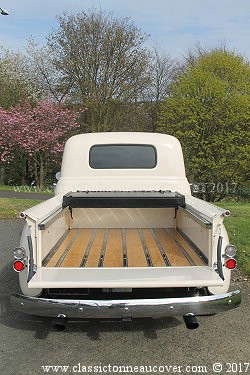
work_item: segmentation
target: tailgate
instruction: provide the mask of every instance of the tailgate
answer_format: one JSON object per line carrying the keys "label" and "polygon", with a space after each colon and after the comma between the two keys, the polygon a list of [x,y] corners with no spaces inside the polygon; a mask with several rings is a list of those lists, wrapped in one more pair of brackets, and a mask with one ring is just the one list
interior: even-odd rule
{"label": "tailgate", "polygon": [[145,268],[141,267],[125,268],[65,268],[38,268],[36,273],[27,285],[31,288],[146,288],[169,287],[192,287],[223,286],[223,281],[213,268],[206,266],[198,267],[157,267]]}

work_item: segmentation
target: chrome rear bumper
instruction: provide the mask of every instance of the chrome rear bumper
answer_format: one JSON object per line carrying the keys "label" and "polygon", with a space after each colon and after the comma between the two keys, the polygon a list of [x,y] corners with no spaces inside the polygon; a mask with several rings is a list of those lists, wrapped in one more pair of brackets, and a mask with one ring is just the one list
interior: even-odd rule
{"label": "chrome rear bumper", "polygon": [[241,302],[241,292],[238,290],[232,292],[218,295],[175,298],[144,299],[118,300],[80,300],[58,299],[48,299],[36,297],[31,297],[18,294],[11,295],[11,304],[14,309],[21,312],[33,315],[52,317],[56,317],[61,314],[69,318],[81,318],[85,319],[96,318],[100,319],[111,318],[119,318],[130,317],[134,318],[143,317],[158,317],[178,315],[183,316],[189,314],[200,315],[213,314],[222,312],[236,308]]}

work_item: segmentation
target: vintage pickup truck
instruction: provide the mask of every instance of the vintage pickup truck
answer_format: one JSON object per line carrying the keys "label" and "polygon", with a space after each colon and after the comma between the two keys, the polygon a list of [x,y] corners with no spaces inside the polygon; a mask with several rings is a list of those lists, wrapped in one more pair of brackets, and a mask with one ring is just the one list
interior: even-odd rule
{"label": "vintage pickup truck", "polygon": [[240,290],[229,292],[231,269],[236,268],[235,247],[230,244],[223,220],[230,212],[192,196],[185,172],[182,150],[179,141],[171,135],[148,133],[116,132],[75,135],[67,141],[63,155],[62,166],[54,197],[21,213],[21,217],[26,220],[19,247],[14,250],[14,270],[18,272],[22,294],[12,293],[11,302],[13,308],[24,313],[56,318],[56,326],[64,329],[67,319],[117,318],[126,323],[137,317],[183,316],[187,328],[193,329],[198,327],[196,316],[213,314],[236,308],[241,302]]}

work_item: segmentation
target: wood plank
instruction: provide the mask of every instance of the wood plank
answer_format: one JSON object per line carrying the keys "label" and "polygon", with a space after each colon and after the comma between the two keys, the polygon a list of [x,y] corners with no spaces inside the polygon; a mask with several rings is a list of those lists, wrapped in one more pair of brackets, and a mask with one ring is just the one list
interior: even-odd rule
{"label": "wood plank", "polygon": [[101,253],[104,236],[104,229],[97,229],[95,238],[94,239],[89,255],[86,262],[85,267],[98,267],[98,265]]}
{"label": "wood plank", "polygon": [[147,262],[142,244],[140,238],[139,234],[137,229],[126,229],[126,233],[127,253],[128,267],[147,267]]}
{"label": "wood plank", "polygon": [[178,246],[173,238],[162,228],[154,230],[170,262],[172,267],[179,266],[190,266],[190,263],[178,247]]}
{"label": "wood plank", "polygon": [[63,242],[58,248],[58,249],[51,259],[49,261],[46,266],[47,267],[55,267],[60,258],[63,254],[70,242],[73,238],[76,233],[77,230],[76,229],[72,229],[69,233],[68,235]]}
{"label": "wood plank", "polygon": [[174,237],[186,251],[192,259],[197,266],[204,266],[205,264],[205,263],[202,258],[199,257],[199,256],[191,246],[181,235],[181,234],[176,231],[176,229],[170,229],[171,232]]}
{"label": "wood plank", "polygon": [[147,245],[150,256],[154,267],[162,267],[166,266],[165,262],[155,241],[151,234],[150,230],[148,229],[144,229],[142,230],[143,232],[144,238]]}
{"label": "wood plank", "polygon": [[110,229],[108,234],[108,238],[105,255],[103,265],[103,267],[123,267],[123,256],[122,235],[122,230],[120,229]]}
{"label": "wood plank", "polygon": [[77,238],[74,242],[69,252],[65,258],[61,265],[61,267],[80,267],[81,262],[84,255],[86,251],[87,246],[91,237],[93,229],[81,229],[79,233]]}

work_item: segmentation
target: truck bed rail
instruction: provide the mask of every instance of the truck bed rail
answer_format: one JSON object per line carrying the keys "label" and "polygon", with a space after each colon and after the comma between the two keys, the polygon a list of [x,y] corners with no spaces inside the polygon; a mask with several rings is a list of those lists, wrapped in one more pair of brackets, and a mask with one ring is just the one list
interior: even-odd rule
{"label": "truck bed rail", "polygon": [[111,208],[123,208],[162,207],[166,207],[170,208],[182,206],[183,208],[185,205],[185,196],[179,193],[169,191],[162,190],[158,191],[85,191],[71,192],[63,196],[63,207],[80,208],[84,208],[88,207],[93,208],[102,208],[106,207]]}

